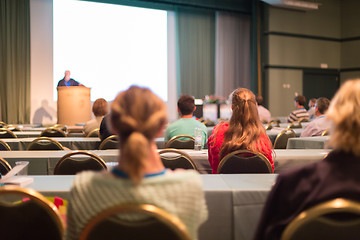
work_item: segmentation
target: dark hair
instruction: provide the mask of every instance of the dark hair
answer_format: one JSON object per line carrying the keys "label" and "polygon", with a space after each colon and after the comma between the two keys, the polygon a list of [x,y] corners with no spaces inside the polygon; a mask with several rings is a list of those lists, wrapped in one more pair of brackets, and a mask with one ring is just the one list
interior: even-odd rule
{"label": "dark hair", "polygon": [[96,100],[93,105],[92,110],[95,116],[105,116],[108,112],[109,111],[108,104],[106,100],[102,98],[100,98]]}
{"label": "dark hair", "polygon": [[316,102],[316,106],[318,110],[321,114],[325,114],[325,113],[329,107],[330,103],[329,99],[325,98],[326,97],[323,97],[319,98]]}
{"label": "dark hair", "polygon": [[299,105],[304,106],[306,104],[306,100],[305,96],[299,95],[300,96],[295,97],[295,101],[298,102]]}
{"label": "dark hair", "polygon": [[256,97],[256,101],[258,105],[263,105],[263,100],[262,96],[258,95]]}
{"label": "dark hair", "polygon": [[194,98],[188,95],[181,95],[177,103],[177,105],[182,116],[183,115],[188,115],[193,113],[195,107]]}

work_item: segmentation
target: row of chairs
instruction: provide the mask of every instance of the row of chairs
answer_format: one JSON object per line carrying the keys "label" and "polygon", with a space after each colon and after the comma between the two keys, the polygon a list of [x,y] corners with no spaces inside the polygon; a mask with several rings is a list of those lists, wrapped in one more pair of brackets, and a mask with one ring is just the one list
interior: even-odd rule
{"label": "row of chairs", "polygon": [[[180,219],[153,205],[137,203],[129,203],[127,204],[117,205],[107,209],[94,217],[86,224],[80,236],[79,240],[108,239],[117,239],[120,237],[126,239],[163,239],[190,240],[189,234],[185,226]],[[1,238],[9,240],[20,239],[44,239],[61,240],[63,237],[65,226],[60,213],[56,206],[41,194],[31,189],[24,189],[13,186],[5,186],[0,188],[0,210],[1,214],[0,223]],[[123,214],[139,214],[145,216],[145,221],[130,222],[122,218],[113,222],[114,216],[119,217]]]}

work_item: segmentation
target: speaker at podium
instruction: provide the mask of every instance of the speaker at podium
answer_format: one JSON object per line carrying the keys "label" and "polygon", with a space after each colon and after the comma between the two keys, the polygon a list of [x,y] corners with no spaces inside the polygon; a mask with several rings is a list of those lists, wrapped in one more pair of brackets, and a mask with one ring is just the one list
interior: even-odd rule
{"label": "speaker at podium", "polygon": [[57,113],[58,123],[68,125],[70,126],[81,123],[84,123],[91,120],[91,106],[90,93],[91,89],[87,87],[83,86],[72,86],[68,87],[57,87],[58,96],[57,107]]}

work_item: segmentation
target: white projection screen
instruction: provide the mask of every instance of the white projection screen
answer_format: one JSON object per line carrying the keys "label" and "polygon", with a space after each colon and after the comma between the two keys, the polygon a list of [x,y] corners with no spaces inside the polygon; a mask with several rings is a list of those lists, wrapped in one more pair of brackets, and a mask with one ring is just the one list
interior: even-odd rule
{"label": "white projection screen", "polygon": [[63,78],[65,70],[71,70],[71,77],[86,86],[91,88],[91,100],[94,101],[98,98],[104,98],[109,101],[113,100],[118,93],[132,85],[147,86],[166,102],[167,100],[167,15],[166,11],[84,1],[70,0],[54,0],[53,5],[53,50],[54,64],[53,68],[54,92],[54,101],[57,97],[56,87],[59,80]]}

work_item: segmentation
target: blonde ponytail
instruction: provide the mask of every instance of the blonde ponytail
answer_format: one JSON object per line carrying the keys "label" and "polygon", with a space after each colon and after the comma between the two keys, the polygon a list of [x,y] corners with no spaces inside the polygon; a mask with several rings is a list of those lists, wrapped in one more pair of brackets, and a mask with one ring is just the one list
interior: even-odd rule
{"label": "blonde ponytail", "polygon": [[150,154],[150,144],[148,140],[144,135],[139,132],[132,132],[123,145],[121,149],[121,156],[120,160],[121,162],[121,166],[125,172],[127,172],[131,180],[136,184],[140,182],[143,176],[141,171],[144,167],[144,160],[148,158]]}

